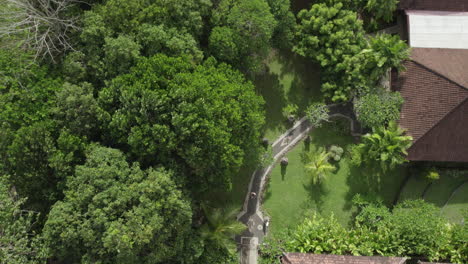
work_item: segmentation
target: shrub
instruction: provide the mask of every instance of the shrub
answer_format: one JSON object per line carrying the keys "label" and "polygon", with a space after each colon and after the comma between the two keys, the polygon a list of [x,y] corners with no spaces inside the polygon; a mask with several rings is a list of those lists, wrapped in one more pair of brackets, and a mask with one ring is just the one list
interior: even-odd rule
{"label": "shrub", "polygon": [[439,179],[440,177],[439,173],[438,172],[435,168],[431,168],[426,171],[426,177],[430,182],[431,180],[431,182]]}
{"label": "shrub", "polygon": [[340,160],[343,153],[343,148],[342,148],[338,146],[332,145],[329,150],[329,155],[333,160],[338,161]]}
{"label": "shrub", "polygon": [[377,162],[383,170],[394,168],[397,165],[407,162],[405,155],[407,155],[406,150],[412,145],[412,137],[403,135],[405,131],[398,126],[395,122],[390,122],[388,128],[382,127],[378,128],[371,134],[367,134],[362,137],[362,143],[354,146],[351,149],[352,164],[359,166],[363,163],[369,166]]}
{"label": "shrub", "polygon": [[440,211],[437,207],[422,200],[406,201],[398,205],[391,211],[380,203],[375,204],[366,201],[361,197],[353,199],[360,204],[360,211],[357,216],[355,226],[349,229],[342,227],[333,216],[327,217],[322,217],[317,214],[307,218],[293,230],[291,236],[286,238],[285,251],[290,252],[312,253],[317,254],[357,255],[372,256],[377,255],[392,256],[416,256],[434,261],[449,261],[453,263],[466,263],[468,256],[467,244],[468,238],[468,229],[466,225],[452,224],[440,215]]}
{"label": "shrub", "polygon": [[403,97],[401,96],[399,92],[388,92],[383,90],[373,94],[368,94],[361,97],[357,99],[354,105],[354,109],[358,120],[363,125],[370,128],[374,128],[387,125],[389,122],[394,121],[399,119],[400,109],[404,101]]}
{"label": "shrub", "polygon": [[283,117],[287,119],[294,118],[294,120],[297,116],[298,112],[298,106],[295,104],[289,104],[283,108],[282,111]]}

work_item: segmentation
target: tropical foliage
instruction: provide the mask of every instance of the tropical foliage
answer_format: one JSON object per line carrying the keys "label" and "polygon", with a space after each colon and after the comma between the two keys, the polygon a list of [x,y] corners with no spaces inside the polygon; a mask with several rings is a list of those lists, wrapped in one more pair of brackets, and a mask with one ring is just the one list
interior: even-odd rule
{"label": "tropical foliage", "polygon": [[404,70],[403,62],[409,58],[410,52],[409,45],[399,38],[399,36],[386,34],[380,34],[369,39],[369,48],[362,51],[368,58],[366,60],[370,79],[377,80],[389,70],[393,68],[397,70]]}
{"label": "tropical foliage", "polygon": [[328,152],[324,148],[320,148],[313,151],[308,151],[304,152],[302,157],[304,164],[305,162],[304,168],[307,174],[311,176],[313,184],[319,184],[330,175],[330,173],[334,172],[336,168],[329,162],[330,156]]}
{"label": "tropical foliage", "polygon": [[[224,194],[239,177],[239,171],[249,163],[271,164],[271,147],[265,153],[260,141],[265,127],[265,104],[251,81],[262,75],[269,77],[265,65],[274,48],[289,51],[293,46],[296,53],[320,63],[325,100],[346,101],[358,96],[358,102],[372,101],[378,79],[390,68],[401,68],[401,61],[408,57],[408,47],[396,37],[380,36],[367,40],[364,36],[372,21],[389,21],[396,1],[368,0],[345,1],[325,0],[299,13],[299,25],[290,9],[290,0],[131,0],[82,1],[72,0],[5,0],[0,7],[0,170],[6,177],[0,177],[0,262],[15,263],[235,263],[238,259],[233,252],[232,237],[246,228],[235,221],[234,212],[222,208],[203,211],[201,206],[212,192]],[[370,151],[380,163],[400,164],[409,139],[392,130],[391,123],[388,129],[376,130],[376,136],[366,136],[355,152]],[[390,96],[377,101],[382,105],[358,105],[360,117],[372,127],[384,125],[395,118],[400,101]],[[338,160],[343,151],[334,147],[331,154],[321,150],[306,155],[306,169],[315,183],[319,183],[335,169],[329,159]],[[309,121],[318,126],[329,117],[325,104],[313,104],[307,111]],[[299,116],[297,105],[289,105],[284,109],[286,118]],[[463,241],[462,231],[451,236],[452,241]],[[368,156],[354,155],[364,161]],[[282,103],[277,110],[281,116]],[[372,117],[373,108],[379,112]]]}
{"label": "tropical foliage", "polygon": [[[297,40],[293,49],[299,55],[313,59],[321,65],[323,73],[322,82],[322,91],[333,101],[347,101],[356,95],[363,95],[372,90],[382,76],[392,67],[400,69],[403,61],[409,57],[409,49],[407,44],[395,36],[383,34],[367,40],[364,35],[363,23],[358,18],[357,13],[347,8],[349,3],[338,1],[324,1],[327,3],[313,4],[310,10],[302,10],[298,15],[299,22],[296,34]],[[371,0],[368,4],[375,4],[375,1]]]}
{"label": "tropical foliage", "polygon": [[205,216],[208,221],[202,227],[200,231],[203,239],[212,241],[218,246],[227,250],[232,254],[234,254],[236,250],[236,245],[233,239],[235,235],[238,235],[243,232],[246,228],[246,226],[238,221],[236,219],[237,209],[208,209],[204,207]]}
{"label": "tropical foliage", "polygon": [[298,106],[295,104],[287,104],[282,110],[283,117],[286,119],[294,119],[297,117],[298,113]]}
{"label": "tropical foliage", "polygon": [[342,148],[338,146],[332,145],[329,150],[330,159],[331,157],[334,161],[338,161],[342,159],[341,158],[343,154],[344,151],[343,148]]}
{"label": "tropical foliage", "polygon": [[405,155],[407,155],[406,150],[412,145],[412,137],[404,135],[405,131],[399,127],[397,123],[393,121],[389,123],[388,128],[382,127],[377,128],[372,134],[367,134],[362,137],[362,143],[354,146],[351,151],[352,155],[352,160],[355,165],[359,166],[363,163],[367,165],[370,165],[377,162],[383,170],[394,168],[394,167],[407,161]]}
{"label": "tropical foliage", "polygon": [[275,255],[280,251],[322,254],[355,255],[371,256],[375,255],[394,256],[415,256],[422,259],[427,258],[432,261],[449,261],[453,263],[465,263],[468,259],[468,252],[466,248],[468,239],[468,229],[463,225],[450,223],[440,215],[440,210],[433,205],[420,200],[401,202],[392,211],[380,204],[362,203],[353,228],[348,229],[342,226],[333,215],[327,217],[323,217],[315,213],[308,217],[288,234],[276,239],[273,243],[263,246],[268,249],[261,252]]}

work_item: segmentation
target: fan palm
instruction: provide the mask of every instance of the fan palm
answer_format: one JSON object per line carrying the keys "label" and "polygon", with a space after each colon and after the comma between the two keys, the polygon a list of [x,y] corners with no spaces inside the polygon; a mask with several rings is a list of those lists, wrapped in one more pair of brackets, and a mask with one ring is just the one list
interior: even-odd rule
{"label": "fan palm", "polygon": [[313,152],[305,152],[305,159],[306,163],[304,168],[305,168],[306,173],[310,175],[314,184],[320,183],[323,180],[332,172],[336,169],[329,161],[329,154],[323,149]]}
{"label": "fan palm", "polygon": [[405,131],[396,124],[397,123],[393,121],[389,123],[388,128],[382,127],[376,129],[374,133],[363,136],[363,143],[357,146],[364,162],[370,163],[373,161],[379,162],[382,169],[394,168],[395,166],[406,162],[407,149],[412,145],[412,137],[404,135]]}
{"label": "fan palm", "polygon": [[240,222],[237,221],[235,216],[236,216],[237,211],[235,208],[222,210],[223,209],[212,209],[208,210],[205,206],[203,208],[207,222],[201,227],[200,233],[203,239],[211,241],[215,243],[219,246],[226,249],[232,253],[236,251],[236,245],[234,241],[234,236],[239,234],[245,230],[246,226]]}

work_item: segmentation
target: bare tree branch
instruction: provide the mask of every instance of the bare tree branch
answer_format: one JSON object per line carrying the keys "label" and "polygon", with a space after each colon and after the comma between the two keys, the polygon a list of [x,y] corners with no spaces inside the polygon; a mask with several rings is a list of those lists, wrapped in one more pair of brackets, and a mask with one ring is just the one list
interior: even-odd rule
{"label": "bare tree branch", "polygon": [[55,61],[56,57],[68,50],[73,50],[73,46],[70,39],[71,32],[80,30],[77,24],[77,18],[73,17],[71,18],[67,17],[67,10],[75,4],[82,1],[77,0],[0,0],[0,39],[5,38],[14,38],[20,40],[23,47],[34,50],[36,59],[48,57]]}

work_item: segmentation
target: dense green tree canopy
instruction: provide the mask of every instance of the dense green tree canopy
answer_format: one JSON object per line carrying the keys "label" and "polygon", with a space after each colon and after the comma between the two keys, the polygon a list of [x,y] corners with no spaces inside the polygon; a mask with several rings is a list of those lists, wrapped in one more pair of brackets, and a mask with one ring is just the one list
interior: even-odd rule
{"label": "dense green tree canopy", "polygon": [[171,0],[167,1],[159,0],[146,1],[142,0],[131,1],[117,0],[110,0],[95,6],[83,16],[83,27],[80,40],[83,52],[87,55],[83,60],[89,76],[88,81],[101,85],[103,78],[107,80],[126,72],[136,63],[136,59],[142,54],[149,56],[163,52],[169,55],[177,55],[186,54],[199,61],[203,56],[198,43],[204,27],[203,19],[207,15],[212,2],[208,0]]}
{"label": "dense green tree canopy", "polygon": [[356,64],[355,56],[361,52],[366,46],[366,42],[364,38],[364,31],[362,27],[362,21],[358,20],[356,12],[345,10],[342,3],[332,4],[334,5],[320,4],[316,4],[312,6],[310,10],[301,10],[298,15],[299,23],[296,34],[297,41],[293,49],[297,53],[302,56],[311,58],[319,62],[323,70],[323,80],[322,89],[326,95],[334,101],[345,101],[349,99],[352,93],[363,86],[362,66],[362,62]]}
{"label": "dense green tree canopy", "polygon": [[262,99],[255,94],[253,85],[243,79],[242,75],[224,64],[216,64],[214,60],[208,60],[202,65],[195,66],[186,58],[172,58],[161,54],[142,61],[129,74],[118,77],[107,87],[102,90],[99,95],[100,106],[108,113],[108,142],[129,150],[133,157],[147,165],[160,163],[172,168],[176,160],[178,168],[184,170],[190,175],[189,182],[196,183],[195,188],[204,189],[216,184],[217,188],[229,185],[230,179],[239,168],[246,154],[259,148],[260,129],[263,125]]}
{"label": "dense green tree canopy", "polygon": [[272,45],[277,48],[290,49],[293,43],[294,32],[296,24],[296,20],[294,15],[291,10],[291,5],[290,0],[267,0],[270,7],[271,12],[274,16],[277,23],[272,39]]}
{"label": "dense green tree canopy", "polygon": [[366,39],[362,20],[358,19],[358,13],[348,9],[346,5],[340,1],[329,0],[324,3],[312,5],[311,10],[301,10],[298,15],[300,22],[297,28],[296,36],[297,40],[293,49],[299,55],[310,58],[321,64],[323,72],[322,83],[322,91],[333,101],[346,101],[357,95],[367,94],[373,90],[382,76],[391,68],[402,69],[402,62],[409,57],[409,46],[398,37],[384,34]]}
{"label": "dense green tree canopy", "polygon": [[178,255],[184,247],[185,240],[191,231],[191,219],[192,215],[190,204],[185,198],[171,179],[171,173],[161,169],[151,169],[144,171],[136,164],[130,164],[126,162],[123,153],[118,150],[96,146],[90,149],[85,164],[76,167],[76,174],[68,180],[64,200],[56,203],[49,214],[44,229],[44,238],[52,256],[56,256],[71,263],[164,263]]}
{"label": "dense green tree canopy", "polygon": [[0,248],[0,263],[5,264],[34,264],[40,262],[40,245],[38,240],[34,237],[34,233],[32,230],[32,226],[36,217],[35,213],[30,211],[26,213],[20,206],[25,202],[25,198],[18,198],[18,195],[13,187],[9,184],[8,177],[2,175],[0,178]]}
{"label": "dense green tree canopy", "polygon": [[[217,8],[213,11],[212,22],[215,26],[210,36],[209,42],[210,48],[215,56],[222,60],[236,65],[245,72],[258,72],[261,68],[262,61],[268,53],[270,46],[270,42],[277,23],[274,16],[270,11],[270,8],[265,0],[221,0]],[[280,10],[278,15],[282,15]]]}

